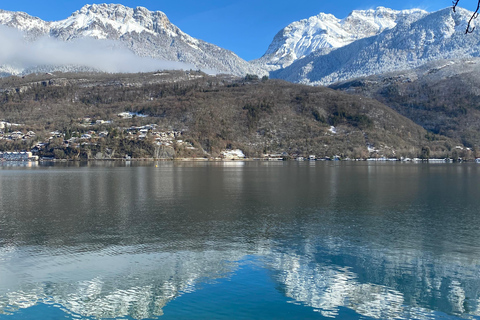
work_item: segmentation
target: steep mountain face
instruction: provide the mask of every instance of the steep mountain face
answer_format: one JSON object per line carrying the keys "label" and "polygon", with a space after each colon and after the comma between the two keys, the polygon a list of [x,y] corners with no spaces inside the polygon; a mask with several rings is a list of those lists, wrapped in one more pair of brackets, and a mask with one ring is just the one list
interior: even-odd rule
{"label": "steep mountain face", "polygon": [[318,51],[296,61],[286,68],[273,72],[272,77],[294,82],[304,83],[314,85],[323,85],[348,79],[399,70],[404,70],[418,67],[428,62],[444,59],[453,59],[479,56],[480,51],[478,45],[480,41],[480,33],[464,35],[467,22],[472,12],[459,8],[455,14],[450,7],[436,12],[425,15],[418,20],[406,19],[401,20],[394,28],[386,30],[375,36],[364,38],[332,51],[327,54]]}
{"label": "steep mountain face", "polygon": [[372,10],[357,10],[352,12],[345,19],[339,19],[330,14],[320,13],[319,15],[295,22],[280,31],[274,38],[267,51],[262,58],[254,61],[254,63],[261,65],[270,70],[275,70],[286,67],[298,59],[300,59],[314,52],[325,54],[333,50],[347,45],[357,40],[377,35],[385,30],[395,27],[399,21],[415,21],[428,13],[419,9],[398,11],[382,7]]}
{"label": "steep mountain face", "polygon": [[441,60],[429,63],[417,68],[404,71],[394,72],[346,81],[333,84],[332,88],[373,98],[385,104],[433,133],[450,137],[470,147],[478,147],[480,143],[480,77],[480,58],[470,58],[459,60]]}
{"label": "steep mountain face", "polygon": [[85,5],[81,10],[73,13],[69,18],[59,21],[47,22],[24,13],[16,12],[0,11],[0,24],[24,31],[28,39],[33,40],[45,35],[54,38],[65,41],[71,41],[81,38],[105,39],[118,41],[139,56],[171,61],[188,63],[200,69],[229,74],[242,75],[249,73],[262,75],[267,73],[258,67],[250,64],[229,51],[201,40],[196,39],[183,32],[169,21],[166,15],[161,11],[152,12],[143,7],[129,8],[122,5],[107,4],[95,5]]}

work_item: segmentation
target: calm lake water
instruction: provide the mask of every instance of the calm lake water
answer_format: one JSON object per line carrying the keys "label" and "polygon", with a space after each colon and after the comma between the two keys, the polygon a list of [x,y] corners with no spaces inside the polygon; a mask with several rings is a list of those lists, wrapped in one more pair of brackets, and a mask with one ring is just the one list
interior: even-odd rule
{"label": "calm lake water", "polygon": [[279,162],[169,163],[104,163],[22,166],[0,165],[0,319],[302,319],[433,319],[480,318],[480,164],[424,164],[328,162]]}

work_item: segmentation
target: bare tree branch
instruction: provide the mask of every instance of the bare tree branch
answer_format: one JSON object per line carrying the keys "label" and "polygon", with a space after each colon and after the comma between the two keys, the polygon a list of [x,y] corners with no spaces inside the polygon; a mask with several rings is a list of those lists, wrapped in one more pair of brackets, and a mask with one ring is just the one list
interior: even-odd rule
{"label": "bare tree branch", "polygon": [[[475,19],[479,16],[480,4],[480,0],[478,0],[476,9],[470,18],[465,32],[466,34],[471,33],[475,30],[475,29],[476,28],[471,26],[474,19]],[[453,0],[452,2],[453,6],[452,8],[454,12],[456,12],[456,8],[460,0]]]}
{"label": "bare tree branch", "polygon": [[456,12],[456,8],[460,0],[454,0],[456,1],[452,1],[453,7],[452,6],[453,12]]}

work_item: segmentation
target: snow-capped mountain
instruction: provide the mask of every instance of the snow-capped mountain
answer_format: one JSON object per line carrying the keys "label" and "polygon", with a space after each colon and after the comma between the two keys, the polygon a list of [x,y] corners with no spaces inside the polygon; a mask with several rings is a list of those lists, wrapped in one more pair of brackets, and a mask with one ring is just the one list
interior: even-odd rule
{"label": "snow-capped mountain", "polygon": [[270,70],[276,70],[287,67],[295,61],[304,57],[314,52],[325,54],[333,50],[347,45],[357,40],[377,35],[383,31],[395,27],[400,20],[414,21],[427,14],[428,12],[418,9],[398,11],[382,7],[376,9],[366,10],[356,10],[352,12],[344,19],[338,19],[334,15],[322,13],[312,17],[298,21],[292,23],[277,33],[263,57],[254,61],[254,63],[261,65]]}
{"label": "snow-capped mountain", "polygon": [[[450,8],[431,13],[418,9],[398,11],[382,7],[372,10],[356,10],[343,19],[324,13],[291,24],[277,34],[264,56],[251,62],[244,61],[232,52],[190,36],[171,23],[165,14],[159,11],[153,12],[142,7],[132,8],[113,4],[85,5],[65,20],[48,22],[21,12],[0,11],[0,40],[3,49],[0,53],[0,76],[40,71],[45,72],[56,70],[67,71],[103,70],[101,66],[111,64],[105,71],[114,72],[134,72],[129,69],[115,69],[113,65],[141,65],[140,71],[146,71],[153,66],[159,69],[164,65],[157,65],[158,61],[169,61],[183,64],[166,64],[164,68],[192,68],[237,75],[253,74],[266,75],[268,69],[271,77],[308,84],[323,85],[352,78],[418,67],[430,61],[480,56],[480,32],[464,35],[466,24],[472,13],[459,7],[455,14]],[[22,37],[37,46],[16,45],[14,36],[5,33],[2,25],[23,31]],[[99,61],[93,64],[82,64],[66,57],[83,56],[84,60]],[[84,55],[57,44],[74,44],[74,50],[83,48]],[[28,62],[23,64],[5,63],[18,58]],[[128,54],[144,60],[133,62]],[[11,55],[5,58],[9,40]],[[110,50],[119,54],[109,54]],[[118,48],[125,50],[118,53]]]}
{"label": "snow-capped mountain", "polygon": [[131,8],[116,4],[85,5],[68,18],[60,21],[48,22],[21,12],[11,12],[0,10],[0,24],[22,30],[30,41],[45,36],[65,41],[70,41],[81,38],[88,38],[112,40],[118,41],[139,56],[171,61],[187,63],[199,69],[238,75],[242,75],[246,73],[265,74],[258,66],[254,66],[240,58],[232,52],[190,36],[171,23],[163,12],[158,11],[152,12],[143,7]]}
{"label": "snow-capped mountain", "polygon": [[22,12],[11,12],[0,9],[0,24],[5,25],[9,27],[16,28],[23,31],[28,31],[29,35],[37,36],[41,34],[47,33],[49,29],[49,23],[40,19],[36,17],[31,16],[26,13]]}
{"label": "snow-capped mountain", "polygon": [[284,79],[288,81],[317,85],[324,85],[343,80],[398,70],[404,70],[418,67],[428,62],[444,59],[455,59],[480,56],[480,33],[465,34],[466,23],[471,16],[472,12],[459,8],[454,13],[450,7],[436,12],[423,15],[418,19],[400,19],[395,27],[385,30],[377,35],[355,41],[327,53],[320,51],[316,51],[305,57],[297,60],[288,67],[271,73],[271,77]]}

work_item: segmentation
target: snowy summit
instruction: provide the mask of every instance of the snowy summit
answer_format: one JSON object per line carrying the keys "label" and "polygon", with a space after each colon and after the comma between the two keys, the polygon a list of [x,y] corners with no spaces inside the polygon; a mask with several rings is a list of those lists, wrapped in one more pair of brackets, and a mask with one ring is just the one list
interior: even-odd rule
{"label": "snowy summit", "polygon": [[[78,39],[90,39],[114,41],[120,46],[129,50],[139,57],[147,57],[164,61],[177,62],[183,63],[191,67],[208,71],[238,75],[252,74],[265,75],[266,72],[240,58],[232,52],[190,36],[171,23],[163,12],[159,11],[152,12],[143,7],[130,8],[117,4],[95,4],[85,6],[66,19],[58,21],[48,22],[21,12],[12,12],[0,10],[0,25],[20,30],[25,33],[25,38],[31,41],[46,37],[68,42],[73,42]],[[0,28],[0,40],[6,31]],[[2,66],[5,71],[9,66]]]}
{"label": "snowy summit", "polygon": [[306,56],[314,52],[320,52],[327,53],[334,49],[345,46],[357,40],[377,35],[385,30],[395,27],[400,20],[408,20],[413,21],[427,14],[428,12],[418,9],[398,11],[382,7],[376,9],[364,10],[356,10],[352,12],[344,19],[339,19],[331,14],[321,13],[312,17],[292,23],[277,33],[263,57],[254,62],[265,66],[270,70],[275,70],[289,66],[293,62]]}

